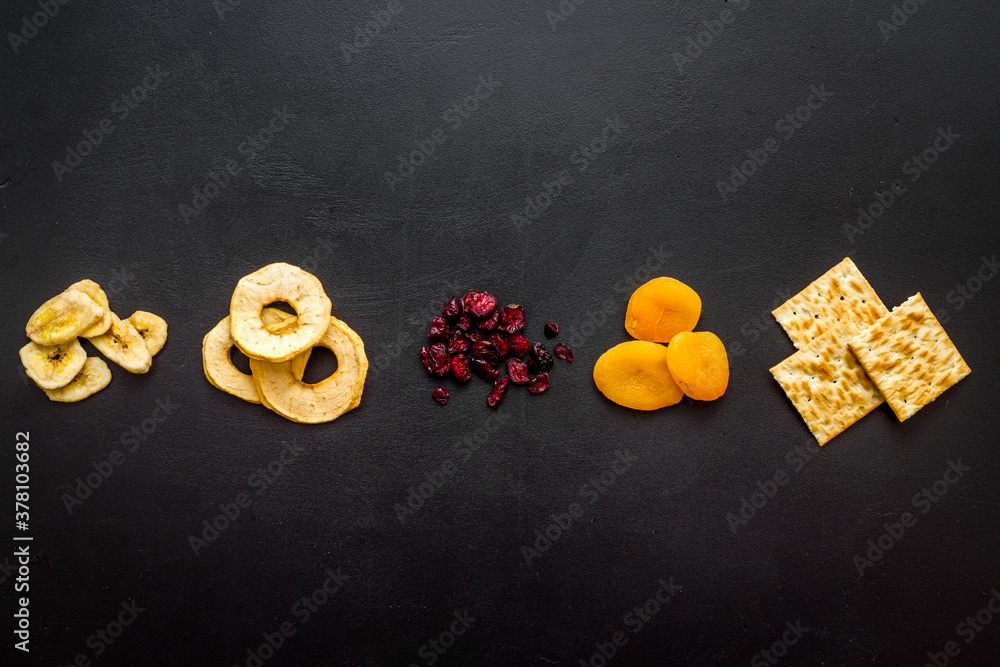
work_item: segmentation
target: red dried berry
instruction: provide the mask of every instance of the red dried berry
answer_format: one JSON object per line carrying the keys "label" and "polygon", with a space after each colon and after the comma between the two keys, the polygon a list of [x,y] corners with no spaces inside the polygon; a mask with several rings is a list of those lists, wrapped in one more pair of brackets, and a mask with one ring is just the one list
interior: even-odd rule
{"label": "red dried berry", "polygon": [[539,369],[538,370],[538,365],[536,360],[533,356],[529,356],[525,363],[529,373],[537,373]]}
{"label": "red dried berry", "polygon": [[499,333],[494,333],[489,339],[495,348],[499,357],[504,358],[508,353],[508,346],[503,335]]}
{"label": "red dried berry", "polygon": [[456,331],[452,336],[448,344],[448,352],[451,354],[461,353],[467,351],[470,345],[469,339],[465,334],[460,331]]}
{"label": "red dried berry", "polygon": [[450,335],[450,331],[448,325],[443,317],[438,316],[433,318],[433,319],[428,332],[428,338],[431,340],[447,340]]}
{"label": "red dried berry", "polygon": [[477,317],[486,317],[495,310],[497,303],[497,299],[488,293],[470,289],[462,298],[463,305],[466,312],[470,312]]}
{"label": "red dried berry", "polygon": [[497,368],[485,360],[477,358],[472,358],[470,362],[471,367],[474,372],[481,377],[487,380],[494,380],[499,376],[499,372]]}
{"label": "red dried berry", "polygon": [[499,404],[510,381],[510,378],[504,376],[496,379],[494,386],[488,397],[487,402],[490,407],[495,407]]}
{"label": "red dried berry", "polygon": [[554,359],[543,344],[538,342],[532,342],[530,347],[532,355],[536,360],[539,369],[544,372],[550,370],[554,364]]}
{"label": "red dried berry", "polygon": [[474,341],[471,348],[473,357],[483,359],[493,364],[497,364],[500,360],[500,356],[495,346],[491,340]]}
{"label": "red dried berry", "polygon": [[549,386],[549,378],[548,373],[542,373],[531,379],[528,389],[531,394],[539,394],[548,390]]}
{"label": "red dried berry", "polygon": [[492,314],[478,323],[477,329],[484,331],[491,331],[497,328],[500,318],[500,311],[494,310]]}
{"label": "red dried berry", "polygon": [[528,370],[524,362],[512,358],[507,360],[507,365],[508,375],[514,384],[525,384],[529,382]]}
{"label": "red dried berry", "polygon": [[547,321],[544,327],[544,334],[546,338],[553,338],[558,335],[559,331],[559,327],[557,323],[551,321]]}
{"label": "red dried berry", "polygon": [[471,316],[468,312],[464,312],[459,318],[455,326],[463,331],[468,331],[471,326]]}
{"label": "red dried berry", "polygon": [[433,363],[433,370],[436,375],[443,376],[449,372],[451,365],[451,358],[447,351],[447,347],[445,343],[436,343],[430,347],[429,351],[431,359]]}
{"label": "red dried berry", "polygon": [[491,335],[486,332],[479,331],[473,331],[468,334],[468,338],[471,343],[488,339]]}
{"label": "red dried berry", "polygon": [[450,395],[448,390],[444,387],[439,387],[432,391],[432,396],[440,405],[444,406],[448,401]]}
{"label": "red dried berry", "polygon": [[515,356],[520,357],[524,355],[528,352],[530,344],[528,340],[521,334],[508,334],[505,338],[508,348],[509,353]]}
{"label": "red dried berry", "polygon": [[468,358],[463,354],[458,354],[451,358],[451,371],[454,377],[461,382],[468,382],[471,378],[471,373]]}
{"label": "red dried berry", "polygon": [[516,333],[524,328],[525,319],[523,310],[518,304],[511,304],[500,309],[500,322],[497,328],[501,330],[512,334]]}
{"label": "red dried berry", "polygon": [[443,315],[447,322],[451,324],[455,323],[459,318],[463,311],[462,302],[453,295],[446,304],[443,311]]}
{"label": "red dried berry", "polygon": [[428,346],[423,346],[420,351],[421,360],[428,374],[434,374],[434,363]]}
{"label": "red dried berry", "polygon": [[554,348],[554,357],[565,360],[568,362],[573,362],[573,352],[571,348],[561,343],[557,343]]}

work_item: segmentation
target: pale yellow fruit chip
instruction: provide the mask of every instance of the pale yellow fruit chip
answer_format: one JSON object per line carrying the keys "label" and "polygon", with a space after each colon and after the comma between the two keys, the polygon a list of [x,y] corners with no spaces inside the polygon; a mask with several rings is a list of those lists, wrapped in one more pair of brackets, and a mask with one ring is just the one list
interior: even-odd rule
{"label": "pale yellow fruit chip", "polygon": [[970,369],[922,297],[918,292],[850,341],[850,347],[900,421],[904,421],[970,373]]}
{"label": "pale yellow fruit chip", "polygon": [[[209,382],[217,388],[252,403],[262,403],[252,376],[242,373],[233,363],[230,355],[234,342],[231,333],[230,318],[227,316],[204,337],[203,344],[203,367],[205,375]],[[286,327],[290,330],[296,327],[296,317],[274,308],[265,308],[262,314],[262,319],[266,327],[272,327],[279,331]],[[311,353],[311,348],[296,357],[290,362],[297,378],[301,378]]]}
{"label": "pale yellow fruit chip", "polygon": [[821,334],[807,347],[803,348],[772,368],[771,372],[804,420],[819,444],[823,445],[885,401],[848,346],[848,342],[859,333],[857,327],[851,320],[843,320],[834,327]]}
{"label": "pale yellow fruit chip", "polygon": [[[329,327],[331,304],[318,278],[298,267],[284,263],[274,263],[266,266],[240,279],[232,297],[230,315],[230,324],[235,345],[249,358],[278,362],[287,361],[307,350],[317,343]],[[277,333],[268,330],[261,318],[261,311],[268,303],[285,301],[294,308],[298,317],[294,330]]]}
{"label": "pale yellow fruit chip", "polygon": [[144,341],[151,356],[155,356],[163,347],[167,339],[167,324],[164,319],[152,313],[145,311],[136,311],[127,319],[135,328]]}
{"label": "pale yellow fruit chip", "polygon": [[132,373],[141,374],[149,371],[151,364],[152,357],[142,337],[128,320],[121,320],[116,314],[112,313],[112,324],[110,328],[105,334],[89,339],[96,348],[110,360]]}
{"label": "pale yellow fruit chip", "polygon": [[48,390],[68,385],[84,366],[87,356],[78,339],[75,338],[68,342],[50,346],[39,345],[33,341],[20,348],[19,354],[26,373],[40,388]]}
{"label": "pale yellow fruit chip", "polygon": [[103,308],[84,292],[70,289],[48,300],[33,313],[26,326],[26,332],[29,338],[40,345],[56,345],[71,341],[100,321],[104,312]]}
{"label": "pale yellow fruit chip", "polygon": [[103,314],[100,320],[95,324],[81,333],[79,337],[90,338],[106,333],[110,327],[112,320],[108,297],[99,284],[89,279],[84,279],[68,287],[67,289],[80,291],[86,294],[103,309]]}
{"label": "pale yellow fruit chip", "polygon": [[851,320],[863,330],[889,311],[850,258],[846,258],[771,313],[788,334],[796,348],[803,349],[824,332],[845,320]]}
{"label": "pale yellow fruit chip", "polygon": [[368,368],[368,363],[363,343],[359,336],[343,322],[331,316],[327,330],[317,344],[329,348],[337,358],[338,369],[329,377],[315,384],[303,383],[300,377],[296,377],[290,362],[273,363],[251,358],[250,363],[254,380],[263,405],[292,421],[300,423],[323,423],[331,421],[359,405]]}
{"label": "pale yellow fruit chip", "polygon": [[110,383],[112,376],[110,369],[105,361],[97,357],[89,357],[80,371],[69,384],[57,389],[46,389],[45,392],[50,400],[57,402],[78,402],[100,391]]}

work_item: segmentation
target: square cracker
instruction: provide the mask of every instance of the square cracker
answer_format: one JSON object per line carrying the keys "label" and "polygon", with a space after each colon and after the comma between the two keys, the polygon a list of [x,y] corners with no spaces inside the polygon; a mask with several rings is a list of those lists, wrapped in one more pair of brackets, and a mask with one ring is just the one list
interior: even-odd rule
{"label": "square cracker", "polygon": [[853,320],[859,328],[864,329],[889,312],[881,300],[850,258],[847,257],[808,286],[776,309],[771,312],[790,337],[796,348],[802,349],[823,333],[845,319]]}
{"label": "square cracker", "polygon": [[918,292],[850,341],[849,346],[881,392],[899,420],[904,421],[970,373],[970,369],[934,315]]}
{"label": "square cracker", "polygon": [[881,404],[884,399],[848,347],[848,342],[860,333],[857,326],[852,320],[843,320],[834,327],[819,335],[809,346],[799,350],[770,370],[798,411],[821,446]]}

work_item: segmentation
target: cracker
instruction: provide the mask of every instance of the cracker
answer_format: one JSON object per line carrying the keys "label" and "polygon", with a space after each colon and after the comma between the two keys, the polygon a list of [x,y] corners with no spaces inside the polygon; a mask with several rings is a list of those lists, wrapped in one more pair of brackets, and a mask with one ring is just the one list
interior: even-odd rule
{"label": "cracker", "polygon": [[843,320],[834,327],[819,335],[809,346],[799,350],[770,370],[798,411],[821,446],[843,431],[882,403],[884,399],[848,347],[848,342],[860,333],[857,326],[852,320]]}
{"label": "cracker", "polygon": [[776,309],[771,312],[790,337],[796,348],[802,349],[823,333],[845,319],[853,320],[859,328],[864,329],[889,312],[881,300],[850,258],[846,258]]}
{"label": "cracker", "polygon": [[919,292],[850,341],[849,346],[881,392],[899,420],[904,421],[970,373],[970,369],[922,297]]}

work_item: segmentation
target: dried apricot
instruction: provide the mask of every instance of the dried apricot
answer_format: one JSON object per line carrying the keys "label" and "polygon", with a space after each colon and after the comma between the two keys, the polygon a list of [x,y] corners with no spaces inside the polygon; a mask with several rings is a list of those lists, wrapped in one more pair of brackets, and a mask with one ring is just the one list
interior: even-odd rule
{"label": "dried apricot", "polygon": [[667,277],[657,277],[637,288],[630,298],[625,317],[625,328],[635,339],[664,343],[669,342],[678,332],[692,331],[700,316],[702,304],[699,295],[687,285],[673,278]]}
{"label": "dried apricot", "polygon": [[691,398],[699,400],[715,400],[724,394],[728,385],[729,373],[728,360],[725,348],[721,340],[712,332],[682,332],[675,335],[667,348],[667,360],[670,373],[683,392]]}
{"label": "dried apricot", "polygon": [[609,349],[595,363],[593,374],[598,389],[610,400],[625,407],[641,410],[653,410],[673,405],[680,401],[684,394],[671,375],[667,361],[667,347],[656,343],[644,341],[628,341]]}

